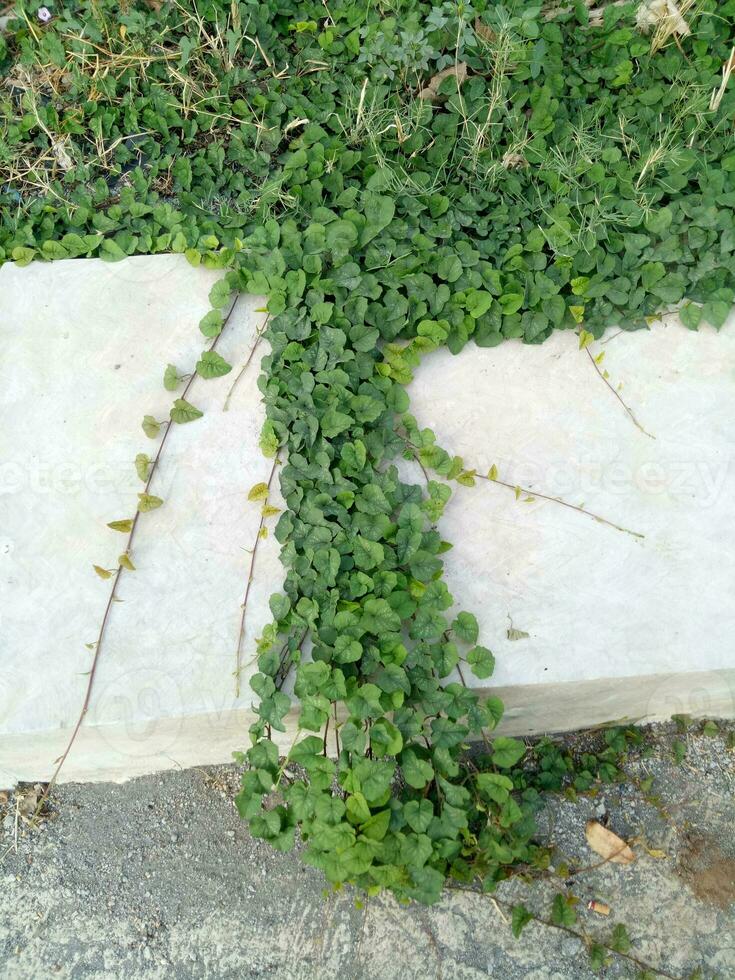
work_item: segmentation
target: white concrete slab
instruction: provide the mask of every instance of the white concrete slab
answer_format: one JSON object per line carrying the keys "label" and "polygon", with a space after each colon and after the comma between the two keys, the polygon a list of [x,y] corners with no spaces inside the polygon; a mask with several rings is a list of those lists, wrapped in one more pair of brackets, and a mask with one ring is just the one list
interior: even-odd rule
{"label": "white concrete slab", "polygon": [[[673,713],[735,715],[735,478],[731,427],[735,408],[735,320],[721,330],[692,334],[674,322],[645,333],[608,335],[604,367],[653,440],[637,429],[571,334],[558,334],[538,348],[509,342],[489,351],[469,346],[458,358],[439,351],[428,359],[411,388],[412,410],[444,446],[484,473],[495,462],[501,479],[559,497],[645,535],[642,541],[552,502],[517,503],[512,492],[488,482],[456,491],[441,528],[455,546],[447,562],[450,584],[464,606],[478,613],[484,642],[497,654],[496,683],[507,701],[506,730],[518,733],[558,730],[621,718],[665,717]],[[140,487],[132,463],[136,453],[156,448],[139,429],[143,414],[165,417],[172,397],[160,385],[166,362],[190,371],[202,346],[196,323],[208,307],[207,292],[218,274],[193,269],[179,256],[160,256],[117,263],[81,260],[0,270],[0,565],[0,784],[48,776],[81,707],[90,657],[109,589],[90,566],[114,564],[125,538],[107,529],[106,522],[132,515]],[[222,762],[246,743],[251,696],[246,683],[236,699],[233,673],[242,594],[259,515],[246,492],[270,472],[256,445],[261,422],[256,356],[226,412],[221,411],[234,375],[194,385],[189,399],[206,411],[203,419],[172,431],[153,491],[166,499],[165,507],[144,516],[133,557],[139,570],[122,578],[87,719],[61,778],[116,779],[172,766]],[[243,660],[268,617],[267,598],[282,578],[274,539],[259,547]],[[236,367],[243,363],[262,318],[256,300],[242,297],[218,348]],[[508,640],[509,619],[528,639]]]}

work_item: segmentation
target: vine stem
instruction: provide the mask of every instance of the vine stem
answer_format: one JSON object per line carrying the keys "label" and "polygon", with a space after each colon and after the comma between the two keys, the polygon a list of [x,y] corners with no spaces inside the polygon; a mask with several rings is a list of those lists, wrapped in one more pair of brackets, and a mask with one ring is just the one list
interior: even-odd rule
{"label": "vine stem", "polygon": [[267,316],[257,333],[256,338],[243,365],[238,373],[229,390],[223,406],[223,411],[228,411],[231,398],[236,387],[249,366],[251,362],[256,350],[259,345],[266,327],[268,323],[269,317]]}
{"label": "vine stem", "polygon": [[[593,942],[616,956],[621,957],[636,966],[640,971],[652,973],[667,980],[683,980],[667,972],[644,961],[630,953],[623,952],[611,946],[601,939],[591,937],[583,930],[579,931],[541,916],[531,910],[526,909],[533,920],[549,928],[556,929],[572,936],[585,945]],[[514,904],[496,896],[490,896],[492,901],[501,917],[507,922],[507,917],[501,913],[503,908],[512,915]],[[464,886],[458,883],[449,883],[449,887],[478,894],[477,888]]]}
{"label": "vine stem", "polygon": [[[254,575],[254,570],[258,546],[262,536],[262,532],[265,525],[265,517],[261,512],[261,515],[251,556],[245,592],[241,606],[242,610],[236,648],[236,665],[234,673],[235,679],[235,695],[238,699],[240,695],[240,681],[242,669],[241,656],[242,644],[244,637],[248,599]],[[280,458],[276,455],[267,483],[269,493]],[[265,504],[268,498],[266,497]]]}
{"label": "vine stem", "polygon": [[517,493],[519,491],[533,497],[557,503],[564,507],[574,510],[589,517],[598,522],[639,539],[644,539],[645,535],[615,523],[588,510],[581,506],[570,503],[561,498],[545,494],[495,478],[474,473],[475,478],[484,480],[507,488]]}
{"label": "vine stem", "polygon": [[[615,523],[580,506],[567,502],[561,498],[538,492],[516,484],[512,484],[494,477],[486,476],[473,471],[473,477],[497,484],[511,490],[515,493],[521,492],[533,497],[557,503],[562,506],[576,511],[598,522],[639,539],[644,539],[645,535]],[[418,448],[404,438],[404,443],[412,450],[412,454],[415,460],[421,468],[428,484],[429,480],[427,472],[418,455]]]}
{"label": "vine stem", "polygon": [[[681,980],[681,979],[642,960],[630,953],[621,952],[600,939],[595,938],[592,941],[615,955],[623,958],[632,963],[641,971],[653,973],[668,980]],[[534,920],[543,925],[567,933],[586,945],[590,941],[590,937],[583,930],[580,932],[572,928],[545,918],[531,911],[527,910]],[[497,904],[503,907],[512,914],[512,904],[504,900],[494,897]]]}
{"label": "vine stem", "polygon": [[630,407],[629,407],[620,394],[610,382],[596,361],[589,349],[585,346],[585,350],[592,364],[599,376],[620,403],[627,414],[637,428],[645,435],[649,438],[655,440],[656,437],[647,431],[638,420]]}
{"label": "vine stem", "polygon": [[[38,816],[57,781],[62,768],[72,749],[89,708],[104,639],[113,604],[117,599],[117,590],[124,569],[123,565],[119,565],[113,576],[111,586],[97,638],[82,705],[80,712],[62,755],[55,760],[55,769],[34,811],[34,819]],[[143,492],[148,493],[152,483],[172,426],[170,420],[165,426],[156,454],[151,464]],[[138,528],[141,511],[136,510],[125,546],[124,554],[129,554]],[[240,294],[237,294],[223,322],[222,329],[209,346],[208,351],[214,350],[238,302]],[[197,377],[196,372],[192,372],[182,392],[178,397],[185,399]]]}

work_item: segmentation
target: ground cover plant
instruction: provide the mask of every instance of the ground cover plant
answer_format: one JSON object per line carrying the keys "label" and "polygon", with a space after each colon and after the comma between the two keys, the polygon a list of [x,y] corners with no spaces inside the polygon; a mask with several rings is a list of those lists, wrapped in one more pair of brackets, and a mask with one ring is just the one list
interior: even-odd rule
{"label": "ground cover plant", "polygon": [[[584,791],[619,776],[619,751],[629,736],[614,729],[600,753],[572,761],[549,745],[526,759],[522,741],[488,736],[503,715],[498,698],[480,698],[465,684],[468,672],[483,680],[493,673],[494,654],[480,642],[476,617],[457,606],[444,581],[440,519],[455,480],[470,485],[478,477],[411,417],[405,387],[424,355],[444,346],[456,354],[469,342],[489,347],[511,337],[538,344],[555,328],[577,331],[582,345],[611,325],[644,329],[657,313],[678,306],[685,326],[722,326],[735,298],[735,83],[728,87],[735,1],[704,0],[689,12],[688,34],[666,22],[639,26],[635,4],[612,4],[592,13],[583,1],[552,11],[528,4],[246,2],[196,4],[82,3],[56,7],[48,25],[22,4],[0,43],[2,141],[0,145],[0,258],[19,262],[93,255],[114,261],[135,253],[182,252],[191,262],[225,270],[199,328],[210,345],[195,368],[204,379],[232,370],[213,348],[238,292],[268,296],[267,353],[259,381],[267,416],[260,441],[287,504],[275,527],[285,571],[284,588],[271,597],[273,620],[258,643],[253,689],[259,700],[238,806],[253,833],[283,850],[303,839],[305,857],[333,883],[353,882],[370,893],[386,888],[402,899],[436,901],[447,878],[491,890],[510,873],[543,871],[549,855],[534,844],[534,815],[546,790]],[[146,417],[145,430],[153,440],[200,416],[176,368],[165,379],[177,396],[167,423]],[[299,703],[298,737],[283,759],[274,740],[291,708],[290,684]],[[148,491],[155,460],[140,454],[141,513],[163,503]],[[402,480],[395,465],[401,457],[419,462],[420,483]],[[99,569],[104,578],[135,570],[128,547],[117,570]],[[250,491],[269,515],[268,484]],[[116,531],[134,534],[138,516],[114,522]],[[468,758],[467,744],[484,738],[481,756]],[[555,913],[563,925],[573,910],[562,900]],[[330,725],[339,755],[326,753]]]}

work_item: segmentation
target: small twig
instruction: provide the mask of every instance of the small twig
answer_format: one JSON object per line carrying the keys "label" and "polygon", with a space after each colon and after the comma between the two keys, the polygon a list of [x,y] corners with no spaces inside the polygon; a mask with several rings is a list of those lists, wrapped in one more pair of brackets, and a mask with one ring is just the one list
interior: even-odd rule
{"label": "small twig", "polygon": [[[246,614],[249,595],[254,573],[254,569],[258,546],[262,536],[262,532],[265,524],[265,516],[261,513],[260,519],[254,545],[252,549],[247,582],[242,604],[242,611],[236,649],[235,688],[235,695],[238,699],[240,695],[240,679],[242,670],[241,655],[242,643],[244,638]],[[268,490],[270,490],[279,460],[276,455],[267,483]]]}
{"label": "small twig", "polygon": [[[119,565],[113,577],[109,594],[98,635],[81,710],[64,751],[55,762],[56,767],[50,780],[35,809],[33,819],[37,817],[57,781],[61,770],[73,746],[88,711],[107,626],[113,605],[117,597],[117,588],[124,569],[123,565]],[[145,484],[144,493],[149,491],[172,426],[170,421],[165,426],[161,440],[154,458]],[[129,554],[132,548],[139,522],[141,511],[136,510],[123,554]],[[193,372],[179,397],[185,399],[198,375]],[[223,323],[222,331],[232,315],[239,298],[238,293]],[[221,330],[208,349],[214,350],[222,334]]]}
{"label": "small twig", "polygon": [[339,757],[341,753],[339,737],[339,726],[337,712],[337,701],[333,702],[334,726],[334,732],[336,752],[337,756]]}
{"label": "small twig", "polygon": [[500,907],[497,900],[491,896],[491,902],[494,906],[499,916],[505,924],[510,924],[510,921]]}
{"label": "small twig", "polygon": [[570,503],[561,498],[545,494],[517,485],[512,484],[496,478],[475,473],[475,478],[498,484],[511,490],[515,493],[524,493],[529,496],[557,503],[562,506],[576,511],[589,517],[598,522],[639,539],[644,539],[645,535],[615,523],[588,510],[581,506]]}
{"label": "small twig", "polygon": [[[474,478],[498,484],[511,490],[516,494],[524,493],[528,496],[554,502],[585,515],[598,522],[639,539],[644,539],[645,535],[617,524],[590,511],[579,505],[572,504],[560,498],[535,491],[528,488],[506,482],[495,477],[486,476],[473,471]],[[404,438],[404,442],[412,451],[414,458],[421,468],[428,483],[429,477],[418,455],[418,448]]]}
{"label": "small twig", "polygon": [[652,439],[656,439],[656,437],[647,431],[639,422],[633,412],[623,399],[619,393],[613,386],[600,368],[594,357],[586,346],[585,351],[598,374],[620,403],[634,424],[643,434]]}
{"label": "small twig", "polygon": [[[631,953],[625,953],[607,944],[604,940],[595,937],[593,942],[617,956],[621,957],[632,963],[643,972],[650,972],[667,980],[681,980],[681,979],[640,959]],[[550,920],[538,915],[531,910],[527,910],[533,920],[541,924],[567,933],[586,945],[591,941],[585,933],[581,933],[570,927]],[[513,904],[502,899],[497,898],[493,899],[499,906],[503,906],[512,913]]]}
{"label": "small twig", "polygon": [[228,411],[231,398],[234,391],[237,385],[246,371],[262,338],[263,334],[268,322],[268,316],[256,334],[256,338],[243,365],[231,386],[226,397],[223,407],[223,411]]}

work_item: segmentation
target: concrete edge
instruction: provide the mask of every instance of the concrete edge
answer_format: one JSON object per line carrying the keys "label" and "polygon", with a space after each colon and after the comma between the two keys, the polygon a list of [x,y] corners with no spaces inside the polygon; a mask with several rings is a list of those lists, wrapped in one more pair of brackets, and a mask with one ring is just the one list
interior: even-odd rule
{"label": "concrete edge", "polygon": [[[659,674],[575,682],[478,688],[478,694],[501,697],[507,710],[497,732],[507,735],[527,736],[570,731],[615,723],[641,723],[666,720],[679,713],[693,717],[735,718],[735,668],[665,675]],[[227,763],[232,760],[233,751],[246,749],[249,743],[247,729],[255,717],[252,709],[236,709],[185,716],[162,717],[109,725],[83,725],[58,781],[63,782],[123,782],[131,778],[171,769]],[[65,749],[71,731],[67,729],[0,736],[0,788],[8,788],[20,781],[47,781],[54,771],[54,762]],[[294,708],[286,718],[286,733],[274,733],[284,753],[295,738],[297,713]]]}

